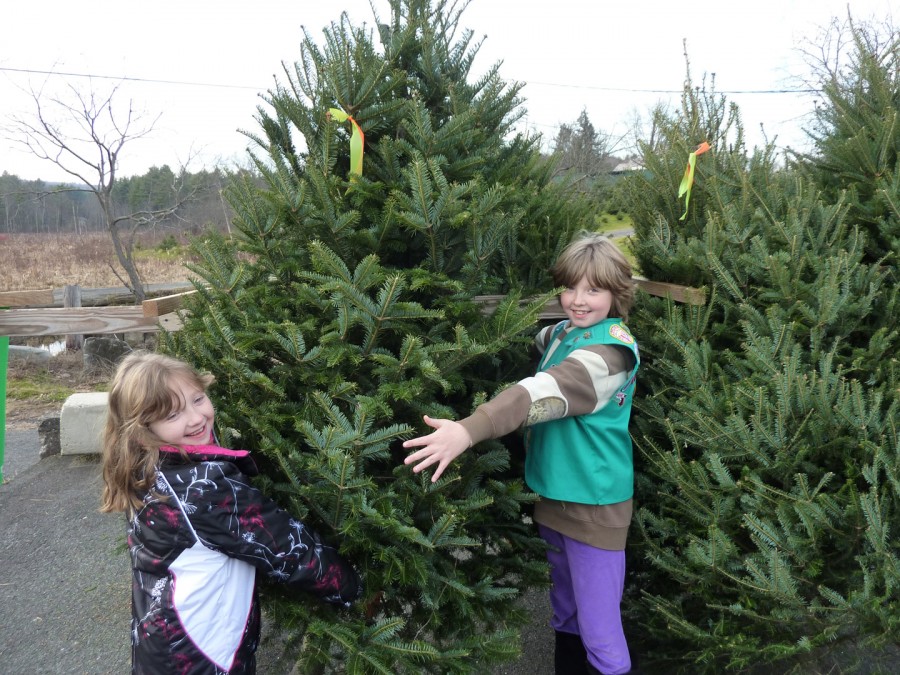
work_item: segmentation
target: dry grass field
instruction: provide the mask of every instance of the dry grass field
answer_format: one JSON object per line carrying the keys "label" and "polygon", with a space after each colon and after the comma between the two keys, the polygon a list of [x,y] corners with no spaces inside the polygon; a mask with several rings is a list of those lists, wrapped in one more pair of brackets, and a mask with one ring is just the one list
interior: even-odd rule
{"label": "dry grass field", "polygon": [[[99,232],[81,235],[27,234],[0,235],[0,291],[55,289],[77,284],[85,288],[102,288],[124,286],[113,270],[118,267],[109,234]],[[6,424],[10,428],[35,426],[42,416],[59,410],[61,404],[71,393],[104,389],[107,377],[84,373],[81,352],[67,353],[63,351],[44,365],[28,362],[9,362],[7,379]],[[159,237],[142,244],[135,254],[139,270],[147,284],[187,281],[189,274],[184,265],[187,259],[182,246],[164,252],[157,248]],[[13,338],[12,343],[34,346],[55,342],[57,337]]]}
{"label": "dry grass field", "polygon": [[[11,234],[0,237],[0,291],[33,290],[79,285],[85,288],[98,288],[122,286],[122,280],[116,276],[115,269],[121,274],[109,235],[103,231],[84,234]],[[157,249],[158,240],[147,240],[135,253],[139,271],[147,284],[187,281],[189,275],[184,266],[188,259],[180,247],[166,252]]]}

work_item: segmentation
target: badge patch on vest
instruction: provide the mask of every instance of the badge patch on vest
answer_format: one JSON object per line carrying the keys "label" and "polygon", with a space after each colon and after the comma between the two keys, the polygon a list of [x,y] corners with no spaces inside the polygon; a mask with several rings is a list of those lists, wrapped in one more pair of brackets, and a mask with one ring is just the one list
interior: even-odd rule
{"label": "badge patch on vest", "polygon": [[610,336],[626,344],[634,344],[634,337],[620,324],[615,324],[610,327],[609,332]]}

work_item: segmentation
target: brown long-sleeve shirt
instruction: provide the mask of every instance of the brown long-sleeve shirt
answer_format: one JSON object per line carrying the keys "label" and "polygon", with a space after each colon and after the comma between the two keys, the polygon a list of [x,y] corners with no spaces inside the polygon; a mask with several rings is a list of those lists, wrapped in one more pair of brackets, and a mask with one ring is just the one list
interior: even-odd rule
{"label": "brown long-sleeve shirt", "polygon": [[[476,409],[472,415],[459,421],[470,435],[474,444],[487,439],[500,437],[521,427],[561,418],[591,413],[606,405],[618,389],[622,387],[634,365],[633,355],[626,349],[608,345],[590,345],[576,350],[556,366],[516,383]],[[623,550],[632,513],[632,500],[608,505],[588,505],[542,498],[535,507],[535,521],[574,539],[608,550]],[[547,345],[553,327],[542,329],[534,341],[541,352],[555,345]]]}

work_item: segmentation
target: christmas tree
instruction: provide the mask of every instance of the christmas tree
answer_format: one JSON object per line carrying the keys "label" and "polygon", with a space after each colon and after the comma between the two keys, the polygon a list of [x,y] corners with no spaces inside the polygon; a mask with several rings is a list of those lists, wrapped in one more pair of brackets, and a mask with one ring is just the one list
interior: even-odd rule
{"label": "christmas tree", "polygon": [[[548,583],[542,543],[526,516],[534,497],[520,480],[518,440],[481,444],[437,483],[403,465],[402,440],[423,431],[422,414],[460,418],[499,388],[527,374],[529,350],[539,312],[553,293],[547,270],[558,252],[589,220],[587,209],[552,180],[552,169],[539,153],[539,139],[512,132],[522,113],[519,84],[503,81],[496,65],[475,79],[471,71],[478,48],[450,2],[419,0],[393,0],[390,19],[376,18],[376,29],[354,26],[345,14],[323,31],[321,44],[305,32],[300,57],[259,109],[252,156],[257,173],[234,185],[227,195],[236,212],[234,241],[210,236],[197,244],[197,291],[182,331],[165,335],[163,348],[213,372],[221,443],[254,451],[265,474],[258,483],[293,514],[309,522],[359,566],[367,588],[360,606],[342,614],[270,588],[269,612],[284,629],[301,672],[478,673],[518,655],[518,630],[528,619],[518,602],[523,590]],[[487,315],[477,296],[505,296]]]}
{"label": "christmas tree", "polygon": [[[631,322],[644,356],[634,424],[638,477],[628,608],[635,634],[632,643],[650,672],[821,672],[865,663],[876,670],[885,647],[896,647],[900,634],[900,549],[894,523],[900,511],[900,443],[897,426],[898,281],[896,271],[900,225],[897,150],[898,52],[895,31],[891,49],[874,53],[864,28],[854,26],[853,71],[826,83],[815,151],[784,168],[776,165],[773,145],[746,150],[739,111],[708,87],[686,88],[681,114],[657,119],[664,135],[656,153],[645,153],[646,172],[630,177],[624,189],[637,232],[635,251],[640,267],[650,278],[707,287],[709,300],[705,307],[683,306],[643,297]],[[689,154],[707,141],[712,149],[695,157],[695,179],[688,209],[677,196]]]}

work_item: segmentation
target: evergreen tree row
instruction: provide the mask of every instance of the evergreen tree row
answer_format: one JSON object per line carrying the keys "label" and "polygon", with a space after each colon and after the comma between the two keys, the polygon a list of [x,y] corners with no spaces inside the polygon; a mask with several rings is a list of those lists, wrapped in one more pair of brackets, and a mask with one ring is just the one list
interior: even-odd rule
{"label": "evergreen tree row", "polygon": [[[898,123],[900,48],[896,35],[879,48],[873,27],[850,25],[852,67],[822,83],[826,98],[811,132],[814,148],[782,170],[774,165],[772,146],[746,152],[738,110],[707,90],[687,90],[680,114],[658,120],[664,139],[656,153],[645,153],[646,173],[631,178],[624,188],[637,233],[635,251],[641,269],[650,277],[709,288],[711,300],[705,307],[676,306],[646,297],[631,323],[645,354],[634,433],[641,464],[630,607],[644,659],[662,672],[848,672],[861,665],[875,672],[896,670],[900,572],[895,522],[900,511],[900,445],[898,441],[898,236],[900,232],[900,127]],[[674,200],[688,153],[705,140],[713,149],[699,158],[689,214],[682,222],[683,204]]]}

